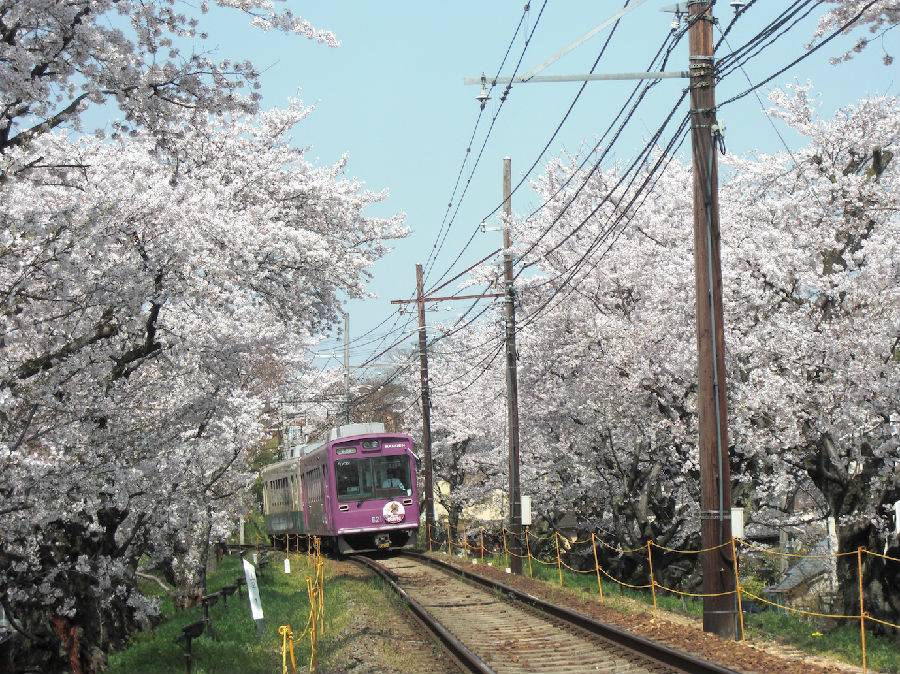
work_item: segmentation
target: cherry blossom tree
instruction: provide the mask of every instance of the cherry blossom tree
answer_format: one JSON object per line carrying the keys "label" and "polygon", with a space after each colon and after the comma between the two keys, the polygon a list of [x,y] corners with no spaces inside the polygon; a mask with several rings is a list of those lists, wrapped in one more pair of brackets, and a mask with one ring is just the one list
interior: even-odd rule
{"label": "cherry blossom tree", "polygon": [[[866,25],[872,37],[860,37],[854,46],[839,59],[832,59],[833,63],[848,60],[868,46],[874,39],[883,42],[883,37],[900,23],[900,8],[894,0],[829,0],[829,4],[836,6],[821,17],[814,33],[815,40],[855,20],[854,24],[848,28],[848,33],[858,25]],[[892,65],[894,58],[886,49],[883,58],[885,65]]]}
{"label": "cherry blossom tree", "polygon": [[[650,538],[670,547],[692,546],[697,536],[697,494],[698,472],[694,435],[695,357],[693,353],[693,273],[688,243],[690,216],[690,169],[674,163],[665,171],[642,209],[630,204],[632,193],[615,187],[621,177],[616,169],[588,174],[571,161],[556,160],[535,186],[542,200],[550,199],[550,205],[535,218],[518,224],[516,238],[528,252],[523,262],[540,271],[523,284],[523,334],[520,342],[523,407],[523,465],[528,465],[535,507],[555,527],[574,519],[581,531],[598,530],[619,547],[639,547]],[[622,574],[643,571],[639,565],[612,552]],[[612,222],[623,228],[610,249],[605,233]],[[587,217],[599,203],[603,206],[592,218]],[[605,241],[590,252],[595,241]]]}
{"label": "cherry blossom tree", "polygon": [[[209,6],[206,0],[191,14],[179,10],[171,0],[0,0],[0,153],[27,145],[40,135],[57,127],[79,127],[82,113],[89,105],[111,104],[122,114],[115,127],[117,133],[147,128],[159,136],[207,122],[209,113],[256,112],[259,101],[259,70],[249,61],[216,60],[206,43],[208,36],[200,23]],[[261,29],[287,31],[333,46],[339,44],[332,33],[318,29],[288,10],[276,11],[272,0],[218,0],[216,4],[245,13],[253,25]]]}
{"label": "cherry blossom tree", "polygon": [[9,179],[0,186],[4,203],[0,273],[3,360],[0,372],[0,455],[1,599],[24,651],[46,672],[60,667],[60,647],[74,672],[100,669],[104,651],[121,643],[131,629],[150,620],[155,607],[135,590],[135,574],[142,555],[165,564],[187,592],[202,582],[206,543],[227,531],[253,479],[246,467],[246,451],[260,438],[263,408],[281,381],[307,366],[301,356],[335,320],[339,294],[361,296],[369,266],[386,251],[384,240],[405,234],[401,218],[369,218],[363,211],[385,198],[344,177],[345,160],[319,169],[288,143],[288,135],[310,110],[297,103],[250,118],[228,115],[181,133],[177,146],[161,145],[154,131],[142,131],[110,142],[47,132],[1,155]]}
{"label": "cherry blossom tree", "polygon": [[[733,299],[730,314],[734,441],[736,455],[756,466],[752,477],[761,498],[811,483],[824,502],[826,514],[837,518],[840,550],[883,549],[891,523],[889,509],[900,496],[900,445],[890,419],[900,408],[900,247],[897,191],[900,174],[895,158],[900,142],[900,105],[895,98],[869,98],[841,110],[831,119],[819,119],[809,87],[796,87],[774,93],[775,113],[809,142],[794,154],[731,159],[735,174],[728,186],[723,231],[729,249],[724,262]],[[899,573],[874,562],[867,583],[867,602],[895,618],[900,614],[900,595],[887,591]],[[855,576],[855,569],[841,565],[846,581]],[[843,595],[848,609],[856,600],[852,590]]]}

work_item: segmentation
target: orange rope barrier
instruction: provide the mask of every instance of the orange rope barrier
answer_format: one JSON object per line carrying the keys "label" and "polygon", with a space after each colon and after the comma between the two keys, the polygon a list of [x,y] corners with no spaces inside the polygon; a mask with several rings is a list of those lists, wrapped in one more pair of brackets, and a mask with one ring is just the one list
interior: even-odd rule
{"label": "orange rope barrier", "polygon": [[597,541],[601,546],[614,551],[618,552],[620,554],[628,554],[641,553],[645,552],[645,548],[643,546],[636,548],[623,548],[607,543],[601,539],[598,538]]}
{"label": "orange rope barrier", "polygon": [[654,581],[654,586],[661,589],[674,594],[693,597],[713,597],[726,596],[735,594],[735,590],[718,593],[693,593],[670,588],[658,582]]}
{"label": "orange rope barrier", "polygon": [[618,584],[622,586],[628,587],[634,589],[648,589],[651,585],[636,585],[627,583],[616,578],[611,575],[602,568],[603,567],[598,567],[600,572],[609,579]]}
{"label": "orange rope barrier", "polygon": [[820,554],[813,554],[791,553],[773,550],[754,544],[739,538],[738,543],[754,551],[770,555],[787,557],[802,558],[828,559],[847,556],[854,556],[857,554],[855,551],[851,552]]}
{"label": "orange rope barrier", "polygon": [[652,541],[648,541],[652,546],[669,552],[681,554],[701,554],[707,552],[713,551],[730,546],[731,542],[726,542],[715,546],[697,550],[675,549],[660,545]]}
{"label": "orange rope barrier", "polygon": [[594,569],[583,570],[579,570],[572,567],[567,564],[563,561],[561,561],[561,566],[575,573],[582,574],[587,574],[594,573]]}
{"label": "orange rope barrier", "polygon": [[875,617],[867,613],[865,617],[867,620],[881,624],[890,627],[897,629],[900,629],[900,625],[889,622]]}
{"label": "orange rope barrier", "polygon": [[863,553],[868,555],[881,558],[887,560],[896,562],[900,562],[900,558],[893,557],[883,554],[879,553],[863,548]]}
{"label": "orange rope barrier", "polygon": [[771,606],[795,613],[815,617],[833,619],[842,619],[859,620],[859,615],[827,614],[800,609],[770,601],[764,598],[754,594],[744,588],[742,591],[743,594],[763,603]]}

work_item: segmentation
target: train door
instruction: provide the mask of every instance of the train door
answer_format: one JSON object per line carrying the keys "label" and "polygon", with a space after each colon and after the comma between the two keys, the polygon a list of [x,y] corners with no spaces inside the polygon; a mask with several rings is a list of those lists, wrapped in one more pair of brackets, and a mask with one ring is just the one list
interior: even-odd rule
{"label": "train door", "polygon": [[310,526],[311,522],[309,515],[309,510],[310,484],[309,473],[301,464],[301,496],[300,517],[303,524],[303,528],[305,532],[309,532],[311,528]]}
{"label": "train door", "polygon": [[331,491],[328,487],[329,477],[325,463],[318,468],[322,471],[322,527],[327,531],[331,531],[335,528],[332,525],[334,521],[331,510],[331,499],[329,498]]}

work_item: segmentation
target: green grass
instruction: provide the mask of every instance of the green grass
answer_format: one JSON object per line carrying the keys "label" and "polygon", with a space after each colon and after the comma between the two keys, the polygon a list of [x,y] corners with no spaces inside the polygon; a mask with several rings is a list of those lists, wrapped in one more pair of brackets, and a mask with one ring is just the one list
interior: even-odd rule
{"label": "green grass", "polygon": [[[216,636],[215,640],[205,634],[193,641],[193,671],[197,674],[270,674],[281,669],[281,638],[278,634],[279,625],[291,624],[297,638],[307,623],[309,609],[305,577],[309,572],[303,555],[292,554],[292,574],[283,573],[283,555],[275,555],[270,566],[257,577],[265,616],[265,633],[259,637],[250,615],[249,602],[245,585],[229,598],[227,608],[220,601],[209,609]],[[126,649],[110,654],[108,671],[112,674],[153,674],[184,671],[183,647],[175,642],[183,626],[202,618],[202,606],[178,611],[169,599],[164,599],[161,606],[164,621],[156,627],[136,635]],[[325,596],[326,600],[325,637],[320,641],[319,658],[328,654],[329,633],[339,630],[346,619],[341,610],[348,593],[358,592],[365,582],[356,578],[328,576],[328,563],[326,562]],[[239,560],[235,555],[224,558],[218,570],[209,577],[210,593],[230,584],[242,573]],[[294,645],[299,664],[308,662],[309,645],[307,641]],[[149,593],[159,594],[150,583],[141,588]]]}
{"label": "green grass", "polygon": [[[808,618],[777,609],[769,609],[759,613],[745,614],[745,632],[747,640],[778,642],[794,647],[808,654],[825,656],[854,665],[860,665],[860,639],[858,622],[847,621],[837,626],[834,620]],[[900,636],[897,640],[866,632],[868,668],[887,674],[900,674]],[[603,577],[604,594],[610,607],[625,612],[634,611],[632,600],[651,607],[652,599],[650,591],[625,588]],[[660,609],[698,619],[702,618],[702,599],[675,596],[657,588],[657,604]],[[576,593],[597,596],[598,591],[595,573],[578,574],[563,568],[563,586]],[[560,582],[556,564],[547,565],[532,561],[533,578],[556,585]],[[496,567],[502,568],[507,564],[502,556],[485,556],[485,562],[490,561]],[[523,560],[524,573],[528,574],[528,560]],[[619,597],[631,601],[616,601]]]}
{"label": "green grass", "polygon": [[[745,628],[748,640],[768,640],[788,644],[810,654],[823,655],[856,665],[861,663],[859,622],[843,621],[839,625],[835,625],[836,620],[802,618],[776,609],[745,616]],[[866,646],[869,670],[894,674],[900,672],[900,641],[866,632]]]}

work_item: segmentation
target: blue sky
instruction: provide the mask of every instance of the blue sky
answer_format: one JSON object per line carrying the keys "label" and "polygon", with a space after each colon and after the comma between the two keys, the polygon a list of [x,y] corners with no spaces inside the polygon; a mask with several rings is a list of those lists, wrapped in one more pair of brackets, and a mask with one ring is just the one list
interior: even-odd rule
{"label": "blue sky", "polygon": [[[371,190],[389,189],[390,197],[372,215],[405,212],[411,233],[375,268],[370,290],[378,297],[349,302],[352,336],[372,328],[393,310],[388,300],[412,295],[415,262],[424,262],[432,248],[478,111],[475,87],[463,87],[462,77],[495,72],[522,12],[521,0],[459,0],[452,2],[289,0],[286,5],[318,27],[332,30],[343,45],[336,50],[297,37],[256,31],[237,12],[215,9],[207,18],[211,45],[222,57],[250,59],[266,71],[262,77],[264,107],[278,106],[294,95],[317,108],[297,130],[296,143],[310,147],[309,157],[325,164],[349,153],[348,175],[362,179]],[[516,85],[504,106],[436,266],[442,273],[484,216],[500,202],[502,156],[512,156],[514,183],[537,156],[577,91],[577,83]],[[898,94],[897,69],[881,65],[882,45],[875,43],[849,63],[833,66],[826,61],[851,46],[856,36],[842,36],[761,91],[795,80],[811,80],[822,96],[822,115],[866,95]],[[618,10],[622,0],[549,0],[523,60],[523,69],[534,67]],[[670,29],[671,15],[659,11],[671,0],[649,0],[623,19],[597,72],[643,70]],[[550,156],[592,145],[623,102],[631,83],[591,82],[539,169]],[[728,152],[777,151],[782,146],[752,95],[719,112],[727,126]],[[610,160],[629,161],[663,117],[685,84],[673,79],[656,87],[620,140]],[[752,81],[759,81],[803,53],[819,15],[818,11],[746,66]],[[737,23],[729,38],[734,48],[750,38],[786,4],[775,0],[762,0]],[[548,69],[545,74],[587,73],[609,31],[592,39]],[[480,233],[459,264],[460,269],[499,246],[499,232]],[[733,75],[718,88],[720,102],[748,85],[742,74]],[[466,304],[444,303],[428,322],[448,323]],[[675,51],[669,69],[687,69],[686,39]],[[513,209],[520,212],[536,203],[530,190],[515,195]],[[474,144],[479,147],[500,93],[495,91]],[[379,344],[354,344],[352,360],[361,363]],[[507,75],[524,47],[522,34],[514,43],[506,69]],[[723,24],[730,20],[732,10],[722,1],[716,11]],[[533,0],[527,26],[533,26],[542,2]],[[790,145],[800,142],[777,121]]]}

